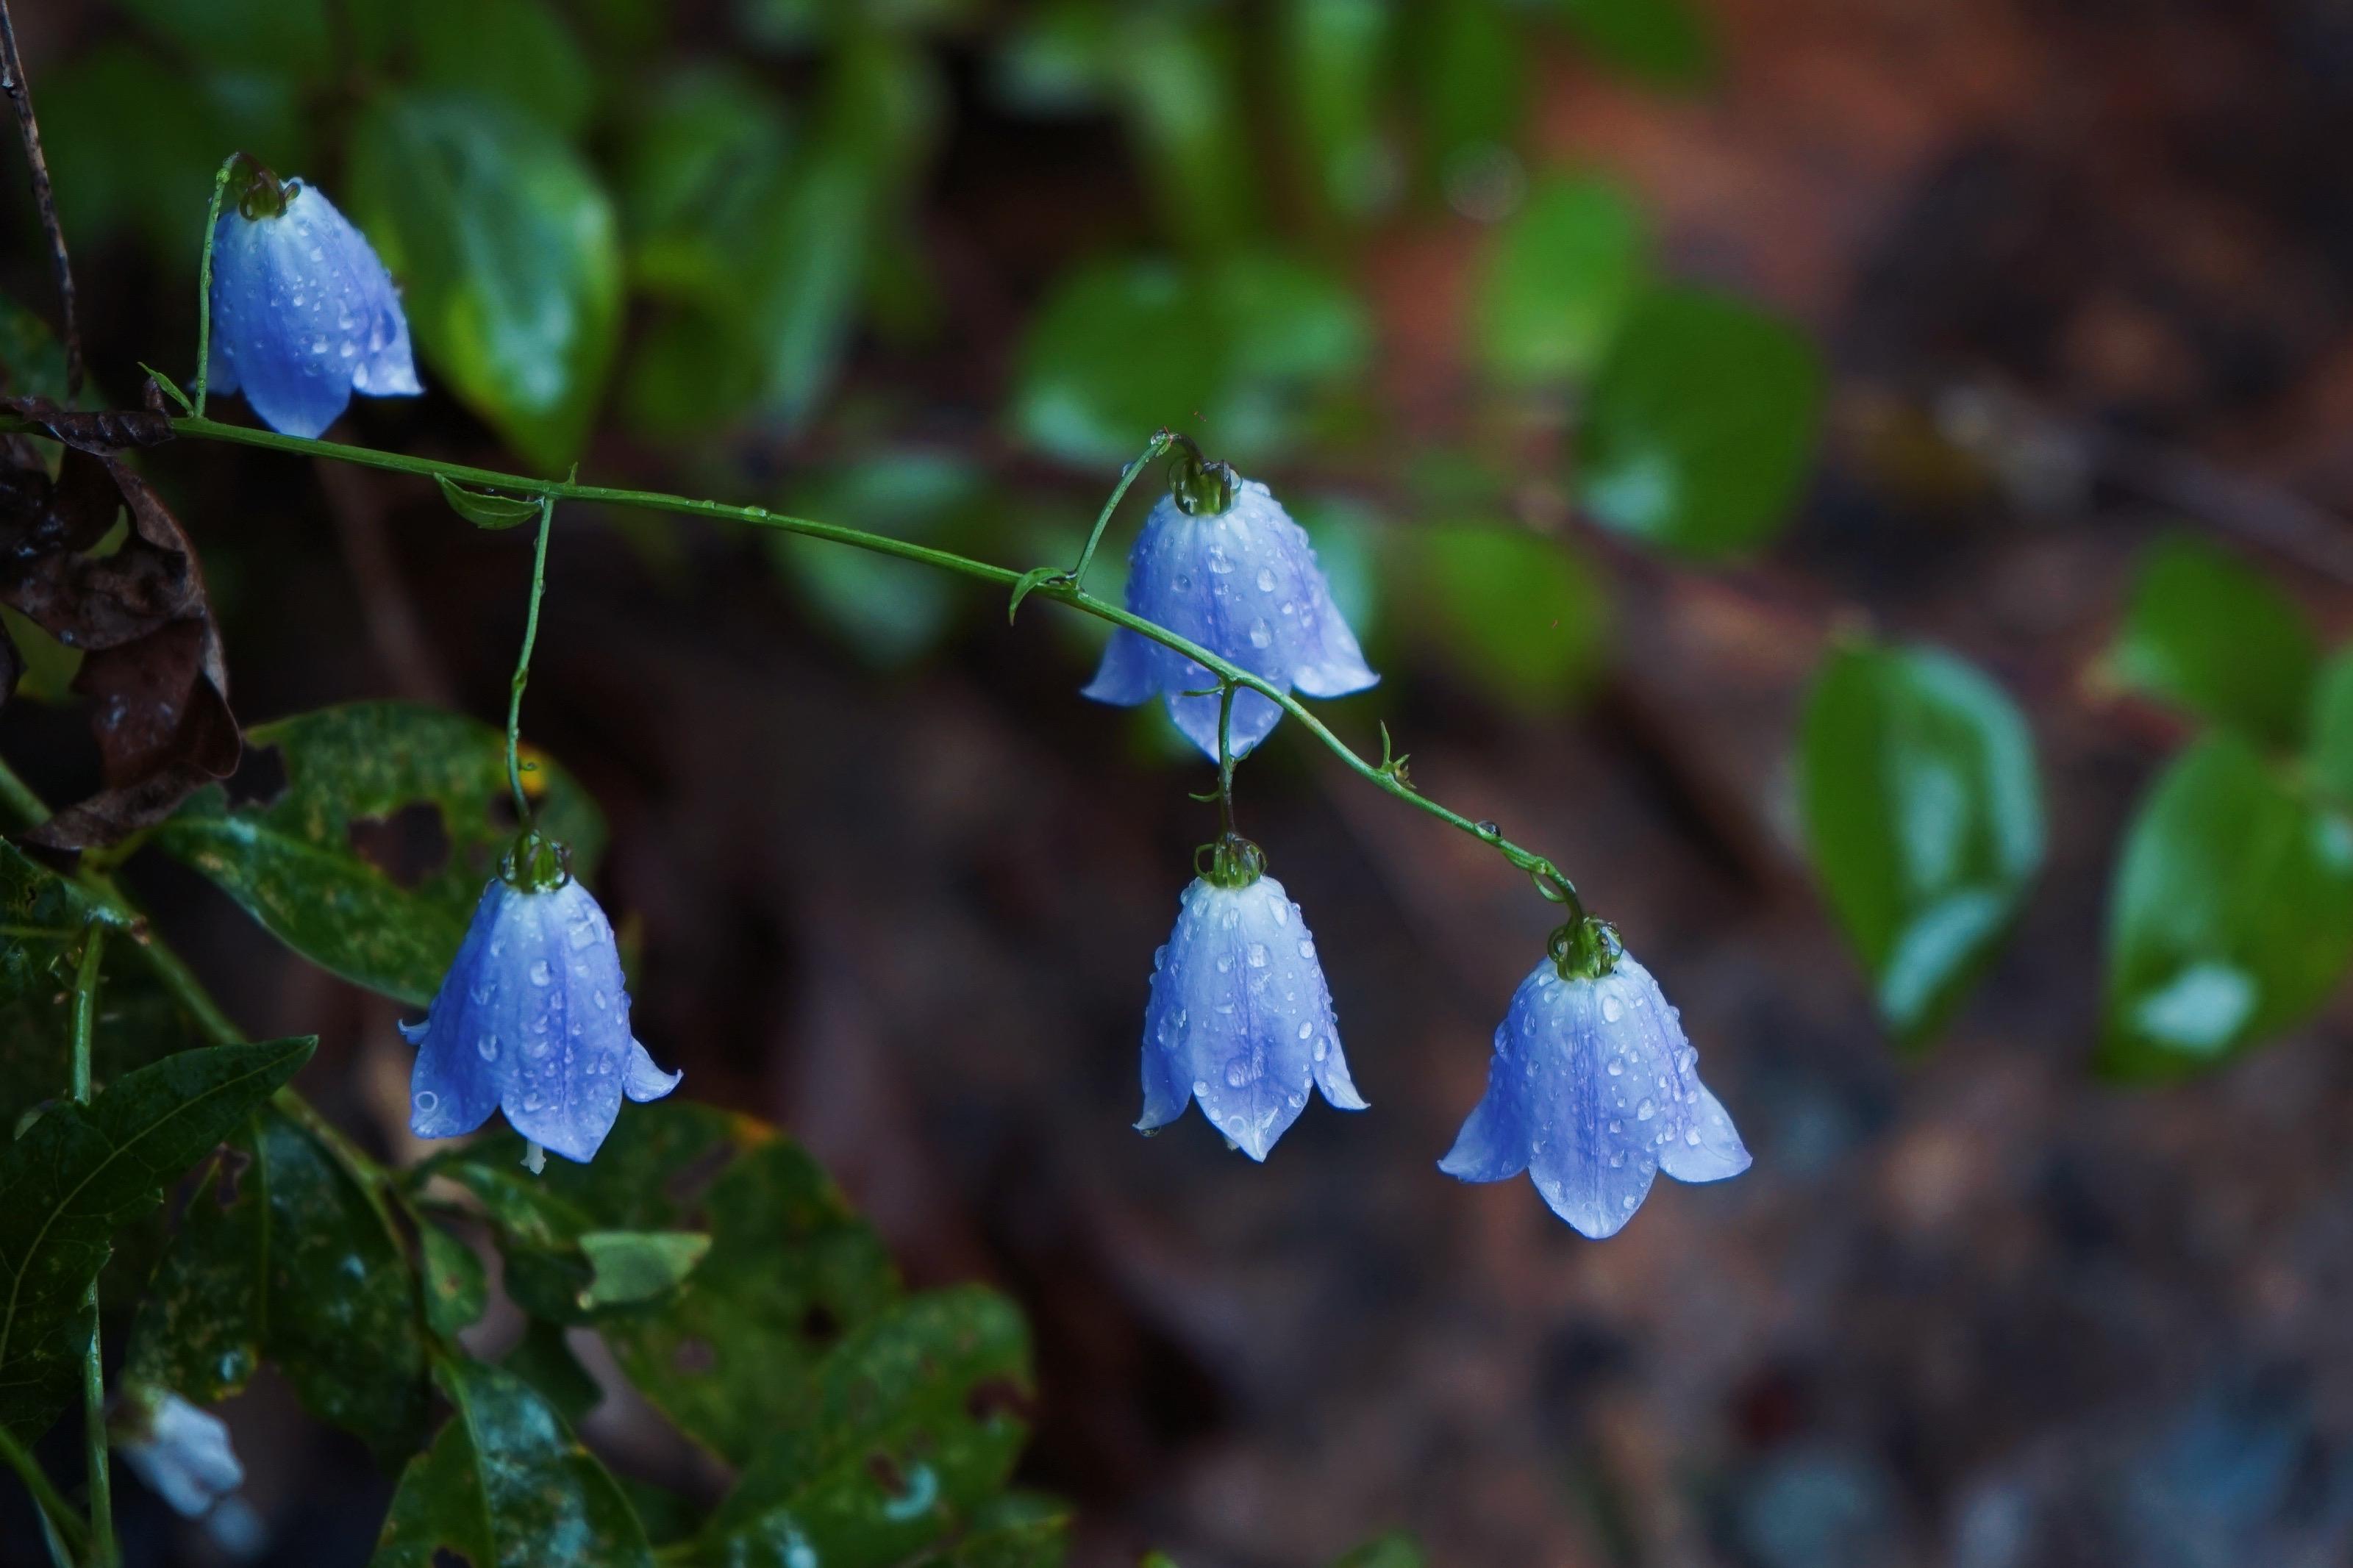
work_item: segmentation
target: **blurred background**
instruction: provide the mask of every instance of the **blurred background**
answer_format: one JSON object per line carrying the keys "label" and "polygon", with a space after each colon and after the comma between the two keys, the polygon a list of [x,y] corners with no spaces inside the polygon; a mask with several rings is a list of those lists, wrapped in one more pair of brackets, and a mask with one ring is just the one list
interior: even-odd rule
{"label": "blurred background", "polygon": [[[1019,568],[1068,558],[1124,462],[1165,422],[1268,482],[1309,528],[1384,684],[1325,710],[1364,749],[1385,721],[1426,792],[1555,858],[1667,987],[1757,1163],[1729,1184],[1662,1187],[1616,1240],[1581,1241],[1522,1183],[1461,1187],[1433,1166],[1483,1085],[1489,1036],[1553,912],[1487,849],[1366,789],[1289,724],[1240,773],[1240,820],[1314,925],[1370,1115],[1311,1109],[1261,1169],[1190,1117],[1150,1142],[1131,1132],[1145,974],[1213,813],[1164,718],[1082,701],[1100,631],[1038,601],[1008,630],[997,595],[835,548],[670,519],[565,509],[524,730],[590,786],[613,828],[599,891],[635,946],[638,1032],[698,1097],[774,1119],[813,1149],[922,1284],[988,1279],[1032,1315],[1042,1397],[1023,1479],[1075,1502],[1085,1568],[1165,1548],[1187,1568],[1305,1565],[1393,1526],[1455,1565],[2313,1565],[2353,1561],[2353,1070],[2336,981],[2353,945],[2353,856],[2329,792],[2346,774],[2320,651],[2352,622],[2353,11],[2332,0],[16,0],[101,395],[134,405],[144,362],[192,381],[196,260],[213,169],[235,148],[317,183],[370,235],[405,289],[428,396],[355,405],[337,437],[466,462],[709,495],[940,542]],[[187,442],[145,459],[202,550],[247,723],[360,696],[404,696],[497,719],[522,624],[529,540],[466,527],[422,481]],[[407,1063],[392,1006],[292,960],[193,873],[140,861],[132,879],[248,1028],[323,1037],[304,1089],[368,1146],[402,1155]],[[266,1382],[230,1411],[276,1563],[364,1562],[391,1482]],[[1938,804],[1937,728],[1892,703],[1841,752],[1823,661],[1917,643],[1973,665],[1958,804]],[[1982,909],[1918,996],[1893,979],[1903,926],[1873,879],[1950,819]],[[0,747],[55,800],[89,793],[98,766],[59,655],[8,613],[34,668],[0,717]],[[0,359],[19,388],[55,350],[46,250],[10,152]],[[617,1465],[691,1485],[694,1461],[645,1405],[613,1398],[586,1428]],[[133,1563],[218,1560],[126,1482]],[[2182,784],[2176,759],[2221,747],[2238,784]],[[1144,502],[1131,500],[1091,585],[1110,593]]]}

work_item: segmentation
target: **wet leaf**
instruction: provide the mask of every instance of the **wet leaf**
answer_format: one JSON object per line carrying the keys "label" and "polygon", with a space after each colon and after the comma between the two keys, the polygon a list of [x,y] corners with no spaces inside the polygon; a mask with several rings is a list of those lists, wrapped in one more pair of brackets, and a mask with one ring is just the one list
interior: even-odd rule
{"label": "wet leaf", "polygon": [[429,1405],[418,1283],[399,1236],[334,1150],[275,1107],[262,1107],[236,1133],[195,1190],[139,1313],[128,1356],[134,1375],[205,1405],[242,1391],[263,1360],[279,1367],[312,1414],[361,1437],[388,1464],[412,1453],[427,1430]]}
{"label": "wet leaf", "polygon": [[565,1327],[537,1317],[529,1319],[523,1334],[500,1365],[522,1379],[551,1405],[566,1423],[575,1426],[604,1399],[603,1390],[572,1351]]}
{"label": "wet leaf", "polygon": [[427,1451],[411,1460],[404,1472],[372,1562],[373,1568],[431,1568],[448,1552],[475,1568],[540,1568],[555,1560],[572,1568],[651,1568],[653,1559],[638,1521],[618,1485],[541,1396],[509,1371],[460,1358],[439,1363],[435,1376],[455,1410]]}
{"label": "wet leaf", "polygon": [[2045,837],[2032,736],[2014,705],[1998,687],[1961,660],[1933,649],[1857,643],[1835,649],[1817,679],[1806,711],[1800,754],[1800,797],[1810,855],[1832,910],[1872,977],[1881,1016],[1901,1039],[1916,1045],[1938,1027],[2000,947],[2041,866]]}
{"label": "wet leaf", "polygon": [[811,1560],[840,1568],[886,1568],[963,1526],[1004,1484],[1026,1436],[1029,1403],[1026,1331],[1017,1310],[995,1293],[972,1286],[904,1300],[849,1333],[817,1370],[808,1407],[767,1436],[703,1531],[708,1549],[735,1568],[796,1568]]}
{"label": "wet leaf", "polygon": [[[773,558],[795,580],[807,604],[848,647],[877,666],[890,668],[913,661],[934,647],[950,626],[961,596],[943,574],[912,563],[777,531],[767,539]],[[958,459],[923,452],[885,452],[821,478],[789,497],[789,509],[800,515],[881,531],[899,538],[936,544],[980,525],[989,498],[983,473]]]}
{"label": "wet leaf", "polygon": [[1691,289],[1659,289],[1637,304],[1617,334],[1594,379],[1578,450],[1578,498],[1600,521],[1622,532],[1696,557],[1718,557],[1755,549],[1779,529],[1810,469],[1821,393],[1821,371],[1810,342],[1792,328],[1735,300]]}
{"label": "wet leaf", "polygon": [[2316,785],[2330,795],[2337,805],[2353,810],[2353,647],[2340,649],[2322,666],[2313,684],[2307,758]]}
{"label": "wet leaf", "polygon": [[[513,834],[502,732],[459,715],[401,702],[365,702],[327,709],[256,727],[250,736],[257,752],[275,747],[282,761],[286,784],[274,798],[237,805],[217,786],[195,795],[157,834],[154,842],[209,877],[283,942],[331,972],[417,1006],[427,1004]],[[596,808],[569,775],[543,758],[523,775],[543,830],[572,847],[574,874],[592,876],[605,835]]]}
{"label": "wet leaf", "polygon": [[2151,788],[2128,831],[2110,896],[2104,1067],[2126,1078],[2178,1077],[2212,1064],[2308,1016],[2339,983],[2353,954],[2353,822],[2295,788],[2239,736],[2217,731],[2174,760]]}
{"label": "wet leaf", "polygon": [[46,1000],[74,984],[70,955],[78,952],[90,923],[100,917],[99,907],[79,888],[28,858],[12,845],[0,840],[0,1007],[31,995]]}
{"label": "wet leaf", "polygon": [[350,182],[353,213],[401,284],[417,344],[445,382],[530,462],[553,472],[578,456],[599,401],[619,336],[623,270],[613,208],[596,176],[555,133],[517,110],[480,99],[390,96],[378,99],[353,132]]}
{"label": "wet leaf", "polygon": [[969,1528],[960,1537],[913,1560],[911,1568],[1060,1568],[1067,1557],[1071,1518],[1068,1507],[1053,1500],[1018,1492],[1005,1494],[979,1507]]}
{"label": "wet leaf", "polygon": [[420,1230],[425,1312],[428,1327],[446,1340],[451,1340],[480,1319],[488,1305],[488,1284],[480,1258],[464,1240],[428,1222]]}
{"label": "wet leaf", "polygon": [[38,1437],[72,1394],[93,1321],[84,1296],[109,1257],[113,1232],[160,1205],[164,1184],[174,1182],[311,1058],[314,1038],[191,1049],[126,1075],[84,1105],[53,1105],[0,1152],[0,1278],[7,1287],[0,1304],[0,1424],[23,1441]]}
{"label": "wet leaf", "polygon": [[464,519],[487,531],[501,531],[536,521],[542,512],[542,501],[461,486],[442,474],[435,477],[446,501]]}
{"label": "wet leaf", "polygon": [[[100,751],[103,790],[60,811],[26,835],[26,841],[59,850],[107,845],[168,815],[189,792],[234,770],[241,750],[237,729],[227,704],[226,661],[196,557],[176,521],[142,479],[118,458],[82,449],[70,439],[54,481],[39,468],[0,468],[0,600],[85,656],[72,685],[90,700],[90,722]],[[92,554],[127,509],[131,527],[111,553]]]}
{"label": "wet leaf", "polygon": [[2192,536],[2176,534],[2153,544],[2142,560],[2126,617],[2107,661],[2115,679],[2211,721],[2233,726],[2260,742],[2291,746],[2303,736],[2319,657],[2318,644],[2303,612],[2282,590],[2232,552]]}

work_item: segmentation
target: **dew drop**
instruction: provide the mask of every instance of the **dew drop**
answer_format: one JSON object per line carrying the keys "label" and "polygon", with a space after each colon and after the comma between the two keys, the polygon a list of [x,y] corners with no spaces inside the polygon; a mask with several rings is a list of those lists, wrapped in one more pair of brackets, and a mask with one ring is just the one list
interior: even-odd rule
{"label": "dew drop", "polygon": [[1326,1059],[1330,1045],[1329,1037],[1315,1041],[1313,1052],[1313,1059],[1319,1063]]}
{"label": "dew drop", "polygon": [[1253,622],[1248,635],[1251,646],[1260,649],[1265,649],[1271,646],[1272,639],[1271,630],[1266,622],[1261,618]]}
{"label": "dew drop", "polygon": [[1239,1089],[1243,1087],[1250,1080],[1250,1066],[1245,1058],[1237,1058],[1228,1063],[1225,1071],[1225,1079],[1229,1087]]}
{"label": "dew drop", "polygon": [[1291,912],[1291,905],[1286,901],[1277,901],[1272,906],[1271,911],[1277,925],[1287,925]]}
{"label": "dew drop", "polygon": [[529,976],[533,985],[545,986],[552,983],[553,972],[547,962],[543,959],[534,961],[529,970]]}
{"label": "dew drop", "polygon": [[1312,939],[1303,938],[1298,944],[1298,953],[1303,958],[1314,958],[1315,951],[1314,942]]}
{"label": "dew drop", "polygon": [[1621,1199],[1621,1207],[1628,1212],[1631,1212],[1637,1205],[1637,1199],[1635,1195],[1630,1193],[1623,1195]]}
{"label": "dew drop", "polygon": [[1688,1145],[1695,1147],[1701,1144],[1703,1139],[1703,1135],[1698,1126],[1694,1125],[1688,1129],[1685,1134],[1685,1142]]}
{"label": "dew drop", "polygon": [[1250,942],[1247,950],[1247,957],[1250,966],[1253,968],[1266,968],[1269,962],[1269,953],[1266,944],[1260,942]]}
{"label": "dew drop", "polygon": [[1501,837],[1502,830],[1497,823],[1491,820],[1482,820],[1474,824],[1474,829],[1479,836],[1486,839],[1492,840]]}
{"label": "dew drop", "polygon": [[1649,1121],[1657,1114],[1656,1103],[1649,1098],[1644,1098],[1637,1108],[1637,1121]]}
{"label": "dew drop", "polygon": [[1601,1014],[1605,1022],[1615,1024],[1623,1016],[1623,1005],[1618,994],[1613,991],[1604,994],[1601,1004]]}
{"label": "dew drop", "polygon": [[1194,1095],[1198,1098],[1206,1096],[1209,1091],[1209,1086],[1206,1080],[1197,1079],[1192,1086]]}
{"label": "dew drop", "polygon": [[1257,575],[1256,582],[1260,592],[1272,593],[1274,586],[1274,578],[1271,569],[1261,568]]}
{"label": "dew drop", "polygon": [[1232,967],[1233,961],[1230,953],[1220,953],[1216,962],[1217,971],[1221,973],[1229,973]]}
{"label": "dew drop", "polygon": [[482,1059],[486,1061],[493,1061],[498,1058],[499,1045],[496,1034],[486,1033],[477,1037],[476,1047]]}
{"label": "dew drop", "polygon": [[1297,1037],[1303,1040],[1309,1039],[1313,1036],[1314,1026],[1313,1021],[1303,1021],[1299,1026],[1297,1031]]}

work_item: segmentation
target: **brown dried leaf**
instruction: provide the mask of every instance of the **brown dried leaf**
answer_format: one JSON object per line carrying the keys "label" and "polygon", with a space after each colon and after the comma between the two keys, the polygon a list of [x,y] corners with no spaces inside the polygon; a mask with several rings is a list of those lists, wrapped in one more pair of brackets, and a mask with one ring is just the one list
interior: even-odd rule
{"label": "brown dried leaf", "polygon": [[101,455],[129,447],[154,447],[174,438],[167,416],[152,410],[71,410],[47,398],[34,396],[0,396],[0,406],[44,427],[61,443],[79,450]]}
{"label": "brown dried leaf", "polygon": [[[28,843],[64,851],[108,844],[164,818],[192,789],[235,770],[242,741],[227,703],[226,662],[195,554],[180,526],[145,481],[117,458],[87,446],[58,426],[79,429],[71,417],[45,422],[69,447],[54,481],[39,467],[0,467],[0,599],[86,656],[73,689],[91,700],[90,721],[100,752],[105,789],[65,809],[25,836]],[[104,557],[90,555],[126,509],[131,527],[120,548]],[[0,400],[17,409],[34,399]],[[142,416],[116,415],[118,425]]]}

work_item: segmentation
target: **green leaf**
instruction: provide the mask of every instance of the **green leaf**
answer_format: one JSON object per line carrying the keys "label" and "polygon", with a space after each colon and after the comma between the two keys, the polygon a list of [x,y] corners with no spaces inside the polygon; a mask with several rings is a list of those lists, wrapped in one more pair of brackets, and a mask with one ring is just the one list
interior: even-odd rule
{"label": "green leaf", "polygon": [[1425,137],[1430,157],[1443,176],[1468,153],[1507,148],[1516,138],[1527,100],[1529,45],[1516,19],[1493,0],[1430,0],[1410,10],[1416,25],[1409,56],[1419,90]]}
{"label": "green leaf", "polygon": [[299,78],[316,78],[326,74],[332,60],[327,0],[124,0],[124,10],[207,67],[229,72],[271,71]]}
{"label": "green leaf", "polygon": [[1075,466],[1115,465],[1124,461],[1157,427],[1192,428],[1222,388],[1229,356],[1224,324],[1208,310],[1182,270],[1165,262],[1139,262],[1082,266],[1063,277],[1029,327],[1015,399],[1015,419],[1025,439],[1049,455]]}
{"label": "green leaf", "polygon": [[[459,715],[403,702],[367,702],[326,709],[255,727],[247,732],[251,749],[280,748],[288,782],[275,799],[233,806],[217,784],[194,795],[156,833],[155,843],[212,879],[279,939],[325,969],[416,1006],[430,1002],[487,883],[513,837],[502,732]],[[575,875],[591,876],[605,837],[596,808],[566,773],[540,757],[523,775],[544,831],[571,847]],[[399,862],[413,856],[427,823],[435,823],[447,852],[428,867]],[[388,838],[396,878],[363,850]]]}
{"label": "green leaf", "polygon": [[529,1384],[569,1424],[575,1426],[603,1401],[604,1391],[571,1350],[567,1328],[535,1316],[528,1320],[523,1335],[500,1364]]}
{"label": "green leaf", "polygon": [[24,1442],[37,1438],[69,1400],[94,1324],[85,1294],[109,1257],[111,1234],[160,1205],[163,1184],[175,1180],[310,1058],[316,1039],[303,1038],[188,1050],[124,1076],[85,1106],[65,1103],[51,1107],[0,1153],[0,1279],[7,1287],[0,1306],[0,1424]]}
{"label": "green leaf", "polygon": [[1390,597],[1422,608],[1431,649],[1494,699],[1531,717],[1551,717],[1584,693],[1607,660],[1609,634],[1609,605],[1602,586],[1570,545],[1507,526],[1456,525],[1416,531],[1391,559],[1409,580],[1393,585]]}
{"label": "green leaf", "polygon": [[503,101],[564,136],[575,136],[587,127],[596,80],[564,19],[543,0],[400,0],[392,9],[404,24],[405,40],[421,86]]}
{"label": "green leaf", "polygon": [[1283,68],[1291,89],[1280,100],[1289,107],[1295,134],[1304,149],[1312,189],[1326,209],[1347,219],[1364,219],[1389,206],[1401,185],[1398,154],[1382,122],[1385,79],[1395,33],[1394,8],[1381,0],[1289,0],[1282,8]]}
{"label": "green leaf", "polygon": [[578,1246],[593,1270],[590,1281],[580,1295],[583,1309],[641,1305],[665,1298],[683,1282],[710,1250],[711,1237],[689,1231],[589,1231],[579,1236]]}
{"label": "green leaf", "polygon": [[36,623],[7,606],[0,606],[0,631],[14,647],[22,668],[14,696],[52,705],[62,705],[78,700],[71,688],[85,657],[83,648],[66,646]]}
{"label": "green leaf", "polygon": [[475,489],[459,484],[443,475],[436,474],[437,482],[446,500],[462,518],[487,531],[502,531],[539,519],[543,502],[493,491]]}
{"label": "green leaf", "polygon": [[0,294],[0,391],[11,395],[46,398],[62,404],[67,402],[67,363],[62,345],[43,318],[9,295]]}
{"label": "green leaf", "polygon": [[434,1225],[425,1223],[419,1229],[424,1310],[428,1327],[444,1339],[451,1341],[479,1320],[488,1307],[488,1282],[480,1259],[468,1243]]}
{"label": "green leaf", "polygon": [[[1247,384],[1263,384],[1267,395],[1279,395],[1356,376],[1370,361],[1372,331],[1365,307],[1341,279],[1319,268],[1274,252],[1250,251],[1221,258],[1207,274],[1207,301],[1220,320],[1230,345],[1227,355],[1231,375]],[[1229,413],[1208,433],[1222,442],[1231,441],[1236,416]]]}
{"label": "green leaf", "polygon": [[779,189],[792,143],[782,102],[750,74],[726,68],[699,67],[673,73],[647,95],[623,153],[619,188],[633,282],[665,298],[691,300],[721,310],[741,302],[745,255],[765,207]]}
{"label": "green leaf", "polygon": [[798,1419],[781,1422],[754,1456],[703,1532],[710,1552],[735,1568],[798,1568],[811,1561],[839,1568],[888,1568],[966,1523],[1008,1477],[1027,1433],[1027,1337],[1018,1310],[993,1292],[974,1286],[904,1300],[849,1335],[818,1369],[809,1405]]}
{"label": "green leaf", "polygon": [[1656,89],[1690,89],[1704,86],[1715,70],[1715,49],[1704,16],[1685,0],[1556,0],[1558,12],[1583,46],[1607,66]]}
{"label": "green leaf", "polygon": [[[731,1464],[743,1465],[777,1427],[797,1419],[810,1407],[812,1371],[840,1334],[867,1321],[899,1294],[897,1279],[878,1239],[805,1152],[753,1121],[673,1099],[628,1110],[590,1166],[551,1163],[542,1181],[553,1196],[605,1228],[641,1230],[707,1229],[712,1248],[675,1296],[653,1310],[630,1310],[607,1318],[597,1326],[632,1383],[682,1429]],[[496,1137],[478,1144],[480,1163],[493,1166],[521,1154],[520,1141]]]}
{"label": "green leaf", "polygon": [[2107,659],[2114,679],[2211,721],[2232,726],[2261,742],[2289,747],[2302,738],[2320,652],[2309,623],[2294,601],[2233,553],[2193,536],[2175,534],[2153,545],[2143,557],[2125,623]]}
{"label": "green leaf", "polygon": [[2173,1077],[2206,1067],[2309,1016],[2337,985],[2353,954],[2353,823],[2294,789],[2243,739],[2217,731],[2174,760],[2149,792],[2128,832],[2112,890],[2108,926],[2105,1067],[2129,1078]]}
{"label": "green leaf", "polygon": [[418,1285],[400,1236],[353,1171],[310,1130],[270,1106],[257,1110],[197,1185],[141,1308],[128,1356],[133,1376],[207,1404],[241,1391],[264,1359],[279,1367],[312,1414],[363,1438],[387,1465],[413,1452],[427,1428],[427,1348],[419,1322]]}
{"label": "green leaf", "polygon": [[1517,384],[1565,381],[1592,373],[1633,302],[1648,268],[1648,242],[1640,213],[1615,184],[1600,178],[1553,176],[1538,183],[1519,212],[1499,227],[1490,243],[1475,300],[1476,338],[1484,364],[1498,378]]}
{"label": "green leaf", "polygon": [[993,1499],[977,1510],[969,1529],[953,1542],[936,1548],[913,1560],[911,1568],[1062,1568],[1069,1548],[1070,1510],[1057,1500],[1013,1491]]}
{"label": "green leaf", "polygon": [[2043,821],[2032,736],[2016,708],[1998,687],[1961,660],[1934,649],[1852,643],[1835,649],[1817,678],[1806,711],[1799,760],[1801,808],[1810,853],[1832,910],[1872,977],[1881,1016],[1902,1040],[1915,1045],[1937,1029],[2003,941],[2042,860]]}
{"label": "green leaf", "polygon": [[[949,628],[960,600],[955,584],[938,572],[916,564],[777,531],[767,538],[772,557],[797,584],[808,605],[847,646],[877,667],[894,668],[914,661],[934,647]],[[803,516],[883,531],[902,539],[936,544],[979,525],[989,498],[985,474],[960,459],[932,453],[886,450],[822,478],[789,498],[790,510]]]}
{"label": "green leaf", "polygon": [[404,289],[408,320],[429,364],[525,458],[545,470],[559,469],[579,454],[596,410],[619,336],[622,270],[613,208],[595,176],[559,136],[511,107],[477,100],[392,96],[378,100],[353,132],[350,174],[353,210]]}
{"label": "green leaf", "polygon": [[373,1568],[434,1568],[438,1552],[451,1553],[474,1568],[537,1568],[557,1560],[572,1568],[651,1568],[653,1558],[635,1513],[613,1477],[577,1440],[556,1413],[524,1381],[500,1368],[458,1358],[438,1363],[435,1375],[455,1410],[429,1450],[408,1462],[372,1561]]}
{"label": "green leaf", "polygon": [[2340,649],[2323,665],[2314,681],[2307,757],[2316,786],[2330,795],[2339,806],[2353,806],[2353,647]]}
{"label": "green leaf", "polygon": [[1234,90],[1241,75],[1233,37],[1221,19],[1198,8],[1135,6],[1114,9],[1121,27],[1108,63],[1116,83],[1115,94],[1165,223],[1187,247],[1207,252],[1236,242],[1251,230],[1256,216],[1255,163],[1244,130],[1247,121]]}
{"label": "green leaf", "polygon": [[101,917],[98,907],[81,889],[26,857],[13,845],[0,839],[0,1007],[27,996],[47,997],[74,984],[68,955],[78,952],[90,924]]}
{"label": "green leaf", "polygon": [[1395,1531],[1374,1540],[1343,1555],[1332,1564],[1332,1568],[1425,1568],[1428,1559],[1415,1538],[1405,1531]]}
{"label": "green leaf", "polygon": [[1753,549],[1775,533],[1807,478],[1821,392],[1821,372],[1810,343],[1793,329],[1734,300],[1688,289],[1662,289],[1641,300],[1614,339],[1593,384],[1579,447],[1578,497],[1599,521],[1623,532],[1694,556],[1716,557]]}

